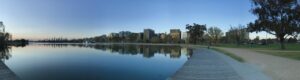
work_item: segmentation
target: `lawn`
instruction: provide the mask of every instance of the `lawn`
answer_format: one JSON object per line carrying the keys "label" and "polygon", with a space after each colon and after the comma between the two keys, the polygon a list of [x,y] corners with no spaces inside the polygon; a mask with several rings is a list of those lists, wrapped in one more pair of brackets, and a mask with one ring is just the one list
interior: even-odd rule
{"label": "lawn", "polygon": [[[264,45],[252,44],[254,45],[247,44],[243,45],[229,44],[221,44],[217,45],[217,47],[221,47],[236,48],[244,48],[248,49],[263,50],[281,50],[280,48],[280,44],[272,44]],[[300,44],[298,43],[287,43],[285,44],[286,48],[285,51],[300,51]]]}
{"label": "lawn", "polygon": [[256,51],[264,54],[267,54],[277,56],[288,58],[298,60],[300,60],[300,51]]}
{"label": "lawn", "polygon": [[288,44],[285,44],[286,48],[285,50],[281,50],[280,48],[280,44],[276,44],[262,45],[239,45],[239,46],[235,44],[219,44],[218,47],[223,47],[234,48],[238,48],[249,49],[260,53],[272,55],[277,56],[293,59],[298,60],[300,60],[300,44],[298,43],[293,43],[295,44],[290,43],[286,43]]}
{"label": "lawn", "polygon": [[234,54],[229,52],[222,49],[217,48],[213,47],[214,48],[210,48],[212,49],[219,52],[224,54],[240,62],[244,62],[244,59]]}

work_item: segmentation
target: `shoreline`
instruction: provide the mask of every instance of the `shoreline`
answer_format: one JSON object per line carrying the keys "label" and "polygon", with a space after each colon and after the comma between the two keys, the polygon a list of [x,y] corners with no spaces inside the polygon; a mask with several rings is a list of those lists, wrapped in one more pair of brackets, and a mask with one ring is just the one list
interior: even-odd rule
{"label": "shoreline", "polygon": [[186,61],[184,65],[178,70],[168,79],[166,80],[205,80],[209,79],[218,80],[271,80],[270,78],[265,75],[262,71],[252,66],[242,63],[239,62],[227,56],[222,53],[209,49],[199,48],[194,48],[193,55],[188,61]]}
{"label": "shoreline", "polygon": [[206,45],[196,44],[179,44],[175,43],[177,44],[173,43],[55,43],[41,42],[29,42],[29,44],[76,44],[91,45],[154,45],[169,46],[180,46],[184,47],[197,48],[202,48],[207,47]]}
{"label": "shoreline", "polygon": [[253,51],[251,50],[245,49],[227,48],[221,48],[223,49],[230,52],[234,53],[236,55],[241,57],[246,60],[246,63],[250,65],[254,66],[260,69],[267,75],[271,77],[272,79],[277,80],[299,80],[300,78],[300,76],[296,75],[300,73],[299,69],[300,65],[300,61],[282,57],[270,55]]}

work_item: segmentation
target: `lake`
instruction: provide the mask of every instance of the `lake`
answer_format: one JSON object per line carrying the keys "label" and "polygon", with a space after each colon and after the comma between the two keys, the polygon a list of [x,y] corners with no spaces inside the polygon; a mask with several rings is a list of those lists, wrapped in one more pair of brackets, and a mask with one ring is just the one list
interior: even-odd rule
{"label": "lake", "polygon": [[176,72],[188,59],[192,54],[192,50],[188,48],[178,46],[162,45],[99,45],[91,44],[87,45],[81,44],[51,44],[33,43],[26,46],[18,47],[12,47],[4,52],[1,52],[1,58],[5,65],[21,79],[24,80],[165,80]]}

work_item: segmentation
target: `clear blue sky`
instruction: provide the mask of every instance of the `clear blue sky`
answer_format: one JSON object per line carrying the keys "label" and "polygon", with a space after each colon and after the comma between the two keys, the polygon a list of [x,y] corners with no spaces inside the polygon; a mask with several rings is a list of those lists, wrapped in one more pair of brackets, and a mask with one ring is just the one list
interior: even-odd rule
{"label": "clear blue sky", "polygon": [[113,32],[118,32],[124,30],[135,32],[141,32],[145,28],[151,28],[158,32],[169,32],[169,29],[174,28],[178,28],[185,32],[185,25],[194,23],[205,24],[208,26],[215,26],[220,27],[223,31],[227,31],[230,27],[230,25],[245,25],[251,21],[254,21],[256,17],[249,12],[251,8],[251,4],[250,0],[1,0],[0,7],[0,21],[3,21],[6,26],[6,30],[13,34],[15,38],[38,39],[52,37],[57,37],[76,38],[96,36]]}

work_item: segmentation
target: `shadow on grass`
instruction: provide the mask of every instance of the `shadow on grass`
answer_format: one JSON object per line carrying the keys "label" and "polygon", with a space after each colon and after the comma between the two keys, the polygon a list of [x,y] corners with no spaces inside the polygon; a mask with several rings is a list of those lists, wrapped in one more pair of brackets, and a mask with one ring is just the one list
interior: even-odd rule
{"label": "shadow on grass", "polygon": [[[221,47],[234,48],[244,48],[248,49],[263,50],[281,50],[280,48],[280,44],[275,43],[273,44],[264,45],[254,44],[250,45],[252,44],[244,44],[240,45],[232,44],[218,44],[217,47]],[[285,44],[286,48],[285,50],[290,51],[300,51],[300,44],[298,43],[287,43]]]}
{"label": "shadow on grass", "polygon": [[217,51],[226,55],[240,62],[244,62],[246,61],[242,58],[234,54],[229,52],[222,49],[216,48],[214,47],[210,49]]}

